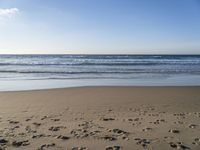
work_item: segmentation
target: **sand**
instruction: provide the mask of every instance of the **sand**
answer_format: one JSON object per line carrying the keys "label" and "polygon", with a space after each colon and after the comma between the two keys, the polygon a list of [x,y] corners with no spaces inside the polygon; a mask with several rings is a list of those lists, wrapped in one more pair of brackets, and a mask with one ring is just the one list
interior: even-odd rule
{"label": "sand", "polygon": [[0,149],[13,150],[67,150],[121,150],[131,150],[150,149],[159,150],[182,149],[193,149],[200,150],[200,87],[80,87],[78,88],[72,88],[17,92],[0,92]]}

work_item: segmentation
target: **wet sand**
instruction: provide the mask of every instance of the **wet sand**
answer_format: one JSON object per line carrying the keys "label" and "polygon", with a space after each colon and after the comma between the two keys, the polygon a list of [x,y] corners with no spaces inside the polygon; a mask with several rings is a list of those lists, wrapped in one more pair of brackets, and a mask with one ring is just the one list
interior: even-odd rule
{"label": "wet sand", "polygon": [[118,150],[122,149],[126,150],[155,149],[153,150],[187,149],[200,150],[200,87],[81,87],[79,88],[70,88],[34,91],[10,92],[0,92],[0,149],[13,150],[67,150]]}

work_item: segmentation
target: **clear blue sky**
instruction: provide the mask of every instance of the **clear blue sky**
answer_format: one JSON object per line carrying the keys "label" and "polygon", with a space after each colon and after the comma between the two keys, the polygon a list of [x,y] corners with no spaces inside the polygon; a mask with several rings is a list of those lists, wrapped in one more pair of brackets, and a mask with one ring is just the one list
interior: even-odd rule
{"label": "clear blue sky", "polygon": [[189,53],[196,53],[200,54],[200,0],[0,0],[0,53],[115,53],[129,53],[133,54],[144,53],[178,53],[182,54]]}

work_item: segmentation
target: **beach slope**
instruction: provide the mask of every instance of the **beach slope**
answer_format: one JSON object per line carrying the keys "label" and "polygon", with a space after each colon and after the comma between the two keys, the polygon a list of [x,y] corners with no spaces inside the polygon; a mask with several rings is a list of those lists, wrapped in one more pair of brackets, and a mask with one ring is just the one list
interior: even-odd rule
{"label": "beach slope", "polygon": [[80,87],[78,88],[54,89],[48,90],[9,92],[0,92],[0,149],[12,150],[16,149],[29,150],[43,150],[47,149],[54,150],[62,150],[71,149],[76,150],[81,149],[102,150],[123,149],[127,150],[138,149],[154,149],[158,150],[181,149],[200,149],[200,87]]}

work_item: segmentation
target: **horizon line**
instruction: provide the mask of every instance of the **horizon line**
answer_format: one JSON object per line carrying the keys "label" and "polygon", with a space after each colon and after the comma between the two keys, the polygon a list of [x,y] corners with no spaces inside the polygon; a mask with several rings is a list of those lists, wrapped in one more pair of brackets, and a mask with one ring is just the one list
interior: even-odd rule
{"label": "horizon line", "polygon": [[159,53],[154,54],[146,53],[148,54],[140,53],[135,54],[131,53],[114,53],[116,54],[110,53],[89,53],[85,54],[84,52],[84,54],[80,53],[48,53],[50,54],[46,53],[3,53],[1,54],[0,52],[0,55],[200,55],[200,53],[186,53],[182,54],[178,53],[163,53],[157,54]]}

